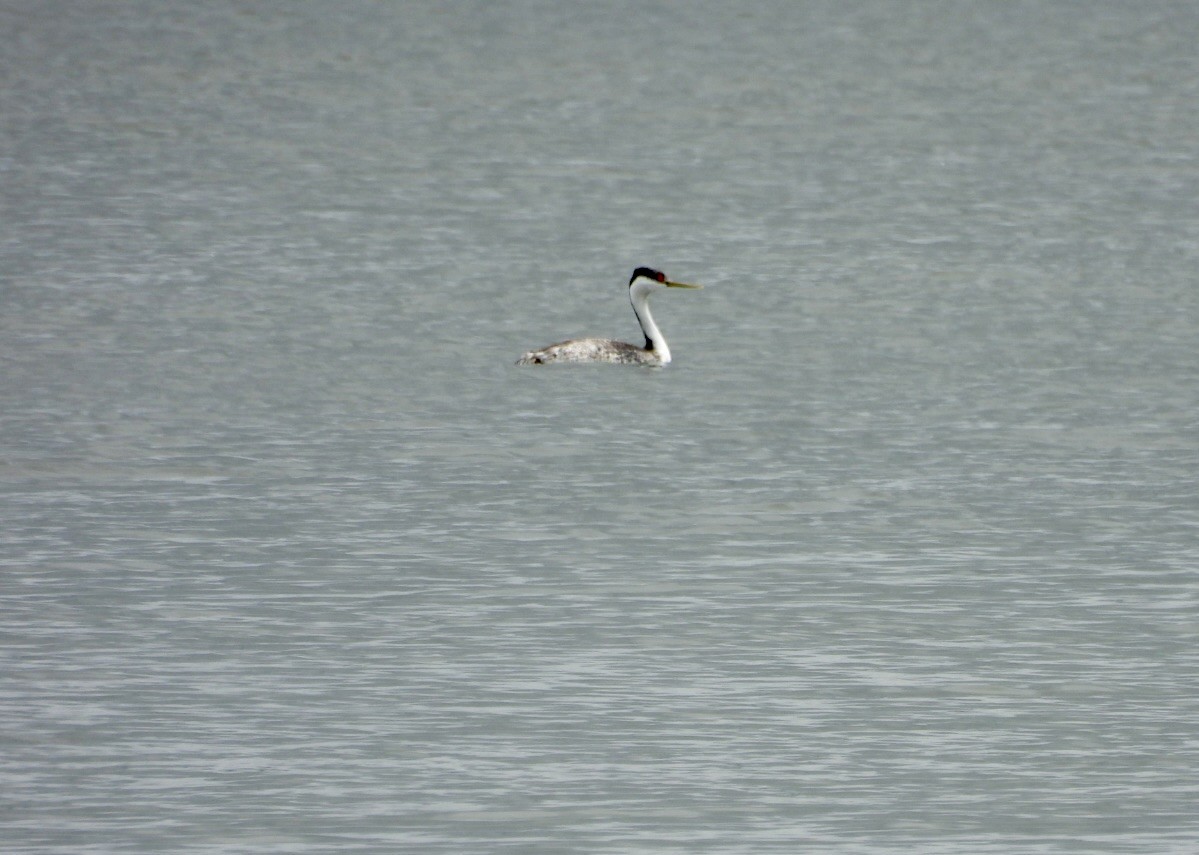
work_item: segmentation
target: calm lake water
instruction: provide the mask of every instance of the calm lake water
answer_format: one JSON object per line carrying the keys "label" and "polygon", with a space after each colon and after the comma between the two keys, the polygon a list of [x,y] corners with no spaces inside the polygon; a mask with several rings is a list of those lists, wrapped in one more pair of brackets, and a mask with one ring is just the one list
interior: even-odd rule
{"label": "calm lake water", "polygon": [[[896,853],[1193,853],[1199,845],[1199,80],[1199,6],[1189,2],[420,3],[49,2],[0,2],[0,834],[12,853]],[[624,285],[640,264],[707,287],[654,298],[676,361],[667,368],[513,366],[523,350],[584,333],[638,340]]]}

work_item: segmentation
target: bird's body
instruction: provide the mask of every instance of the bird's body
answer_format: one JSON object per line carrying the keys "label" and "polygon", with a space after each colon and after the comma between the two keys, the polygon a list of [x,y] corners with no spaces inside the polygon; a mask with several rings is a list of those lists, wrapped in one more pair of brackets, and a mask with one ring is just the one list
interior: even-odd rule
{"label": "bird's body", "polygon": [[588,338],[564,341],[524,354],[517,363],[521,365],[544,364],[552,362],[603,362],[628,364],[658,365],[663,364],[656,351],[628,343],[609,339]]}
{"label": "bird's body", "polygon": [[645,337],[644,347],[609,339],[591,338],[568,340],[526,353],[518,360],[517,365],[529,365],[553,363],[599,362],[656,366],[668,364],[672,358],[669,346],[650,313],[648,305],[649,294],[662,287],[694,288],[702,287],[668,280],[662,272],[640,266],[635,270],[629,282],[630,300]]}

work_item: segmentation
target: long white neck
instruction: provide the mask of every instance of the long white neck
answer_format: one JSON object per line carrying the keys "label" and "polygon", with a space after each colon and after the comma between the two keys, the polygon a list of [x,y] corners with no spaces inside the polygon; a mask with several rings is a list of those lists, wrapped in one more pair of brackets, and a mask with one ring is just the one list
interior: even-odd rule
{"label": "long white neck", "polygon": [[671,353],[665,338],[656,324],[649,309],[648,298],[651,292],[657,287],[657,283],[652,283],[644,279],[638,279],[630,288],[630,299],[632,306],[646,338],[646,346],[665,364],[671,362]]}

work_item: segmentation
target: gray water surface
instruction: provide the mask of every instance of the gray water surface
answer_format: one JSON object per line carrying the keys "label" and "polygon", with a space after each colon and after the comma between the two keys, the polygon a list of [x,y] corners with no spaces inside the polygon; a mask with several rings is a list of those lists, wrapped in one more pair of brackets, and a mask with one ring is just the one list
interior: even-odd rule
{"label": "gray water surface", "polygon": [[[1199,844],[1199,289],[1198,7],[1191,3],[863,3],[0,3],[0,835],[9,852],[1192,853]],[[521,351],[579,334],[638,338],[623,284],[640,264],[707,287],[657,295],[653,307],[676,357],[669,368],[515,368]]]}

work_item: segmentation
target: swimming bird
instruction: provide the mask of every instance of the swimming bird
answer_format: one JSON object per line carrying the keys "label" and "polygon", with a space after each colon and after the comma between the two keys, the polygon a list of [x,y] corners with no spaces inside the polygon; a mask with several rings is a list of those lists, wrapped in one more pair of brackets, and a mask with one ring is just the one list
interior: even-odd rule
{"label": "swimming bird", "polygon": [[591,338],[568,340],[526,353],[518,360],[517,365],[531,365],[558,362],[608,362],[656,366],[668,364],[671,360],[671,351],[649,310],[648,299],[651,293],[665,287],[698,289],[702,286],[668,280],[663,272],[645,267],[637,267],[629,281],[629,295],[632,306],[645,337],[644,347],[609,339]]}

